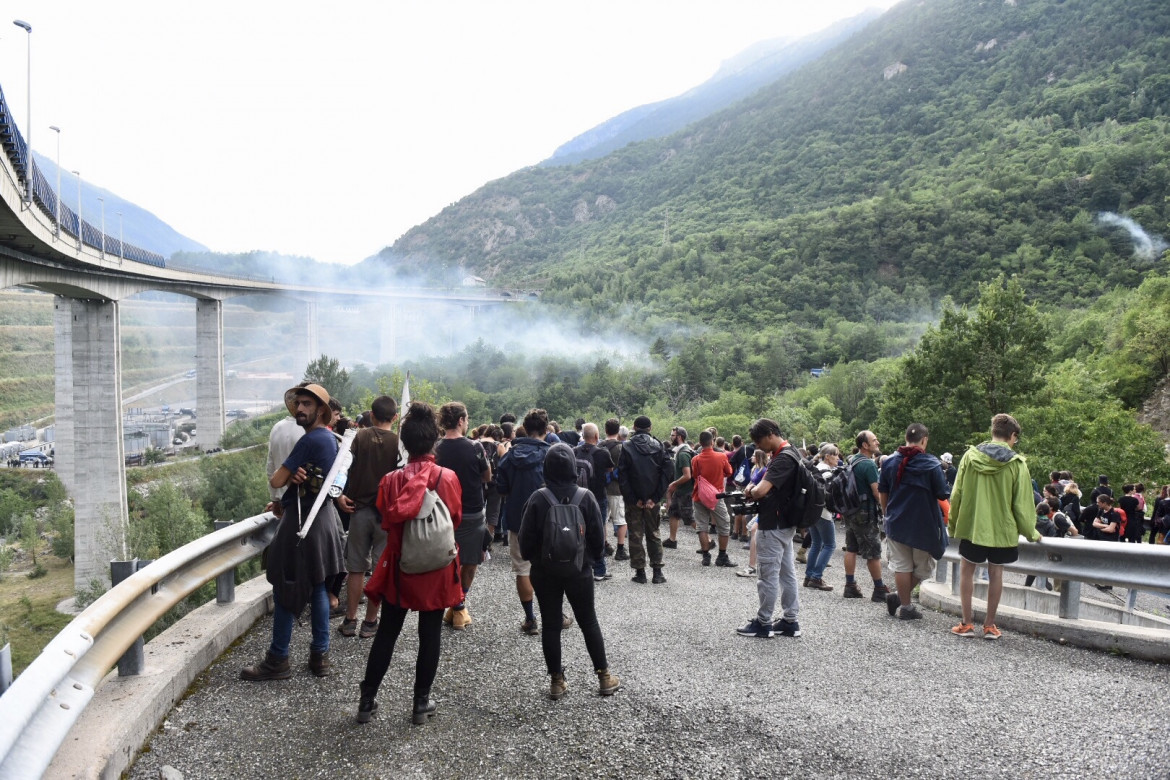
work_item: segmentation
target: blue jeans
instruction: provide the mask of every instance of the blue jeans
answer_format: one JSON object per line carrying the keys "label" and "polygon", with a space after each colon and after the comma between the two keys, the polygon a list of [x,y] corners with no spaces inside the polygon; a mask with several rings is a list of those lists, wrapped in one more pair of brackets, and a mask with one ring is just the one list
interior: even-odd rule
{"label": "blue jeans", "polygon": [[[593,565],[593,574],[596,576],[603,576],[607,570],[607,566],[604,553],[599,558]],[[603,538],[608,515],[608,501],[604,500],[599,502],[603,533]]]}
{"label": "blue jeans", "polygon": [[[310,598],[312,637],[310,648],[312,652],[323,653],[328,651],[330,646],[329,616],[330,612],[329,594],[325,582],[315,586]],[[289,647],[296,616],[277,602],[273,614],[273,638],[269,649],[272,655],[286,659],[289,654]]]}
{"label": "blue jeans", "polygon": [[833,521],[822,517],[816,524],[809,529],[812,541],[807,555],[806,576],[813,579],[823,579],[824,571],[832,556],[835,545],[835,526]]}

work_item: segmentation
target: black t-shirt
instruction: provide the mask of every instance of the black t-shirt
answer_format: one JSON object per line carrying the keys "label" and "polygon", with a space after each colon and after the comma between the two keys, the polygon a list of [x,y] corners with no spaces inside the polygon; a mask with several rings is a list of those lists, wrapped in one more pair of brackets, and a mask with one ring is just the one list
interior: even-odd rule
{"label": "black t-shirt", "polygon": [[569,430],[567,431],[562,431],[557,435],[560,440],[574,448],[580,444],[582,440],[581,435],[574,430]]}
{"label": "black t-shirt", "polygon": [[593,476],[588,487],[600,504],[606,500],[606,473],[614,466],[610,452],[600,446],[587,443],[583,443],[575,449],[575,455],[579,458],[588,458],[592,464],[593,470]]}
{"label": "black t-shirt", "polygon": [[796,477],[796,460],[789,455],[783,453],[783,449],[773,454],[764,477],[772,486],[768,494],[760,500],[760,510],[758,518],[758,528],[762,530],[771,530],[792,527],[795,523],[781,516],[780,511],[788,502],[793,491],[793,481]]}
{"label": "black t-shirt", "polygon": [[435,449],[435,457],[437,465],[450,469],[458,476],[462,489],[462,513],[464,517],[480,513],[484,508],[484,491],[483,474],[489,467],[483,448],[480,444],[464,437],[453,439],[441,439]]}

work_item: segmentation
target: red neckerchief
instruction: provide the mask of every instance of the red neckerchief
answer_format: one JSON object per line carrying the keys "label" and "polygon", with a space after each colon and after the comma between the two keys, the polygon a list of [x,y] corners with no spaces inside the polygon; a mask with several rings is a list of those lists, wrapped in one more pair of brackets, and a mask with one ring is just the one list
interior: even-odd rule
{"label": "red neckerchief", "polygon": [[922,447],[915,445],[905,445],[898,447],[897,452],[903,456],[898,468],[895,486],[899,485],[903,475],[905,467],[912,458],[925,452]]}
{"label": "red neckerchief", "polygon": [[779,454],[785,447],[789,446],[789,442],[788,442],[781,437],[779,447],[772,453],[773,457]]}

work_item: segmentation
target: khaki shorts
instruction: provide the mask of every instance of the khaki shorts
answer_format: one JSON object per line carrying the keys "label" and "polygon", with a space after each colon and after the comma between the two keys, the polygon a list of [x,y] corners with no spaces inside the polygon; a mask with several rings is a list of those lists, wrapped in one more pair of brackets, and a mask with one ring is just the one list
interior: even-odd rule
{"label": "khaki shorts", "polygon": [[624,498],[620,495],[607,495],[608,511],[608,519],[615,528],[626,525]]}
{"label": "khaki shorts", "polygon": [[375,507],[364,507],[356,510],[351,516],[350,529],[346,546],[346,561],[347,571],[355,573],[371,571],[380,558],[386,545],[387,534],[381,527],[381,516]]}
{"label": "khaki shorts", "polygon": [[531,570],[531,563],[523,559],[520,550],[518,532],[509,531],[508,538],[512,572],[518,576],[530,576]]}
{"label": "khaki shorts", "polygon": [[886,542],[890,567],[896,573],[912,573],[920,581],[928,580],[934,575],[936,564],[935,559],[927,552],[887,538]]}
{"label": "khaki shorts", "polygon": [[697,527],[700,532],[706,532],[711,524],[715,524],[717,535],[727,537],[730,533],[730,518],[724,502],[718,500],[714,510],[709,510],[699,502],[693,502],[693,509]]}

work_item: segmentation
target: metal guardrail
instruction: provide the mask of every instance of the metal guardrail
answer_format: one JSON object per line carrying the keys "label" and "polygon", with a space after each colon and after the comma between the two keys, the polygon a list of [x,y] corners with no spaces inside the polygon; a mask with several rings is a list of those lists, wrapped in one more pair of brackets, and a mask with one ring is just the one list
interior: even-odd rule
{"label": "metal guardrail", "polygon": [[275,536],[278,520],[268,512],[215,531],[172,552],[140,570],[106,592],[63,629],[0,698],[0,780],[42,777],[66,736],[92,698],[99,683],[140,636],[163,615],[198,588],[260,553]]}
{"label": "metal guardrail", "polygon": [[[1118,586],[1128,589],[1128,607],[1131,612],[1138,591],[1170,593],[1170,545],[1133,544],[1079,539],[1044,538],[1038,543],[1030,543],[1020,537],[1019,560],[1004,567],[1008,571],[1047,577],[1067,581],[1060,594],[1059,617],[1076,620],[1079,616],[1081,583]],[[960,560],[957,543],[953,540],[936,570],[935,580],[939,582],[947,582],[947,567],[942,562],[950,562],[952,594],[959,593],[958,567]]]}

